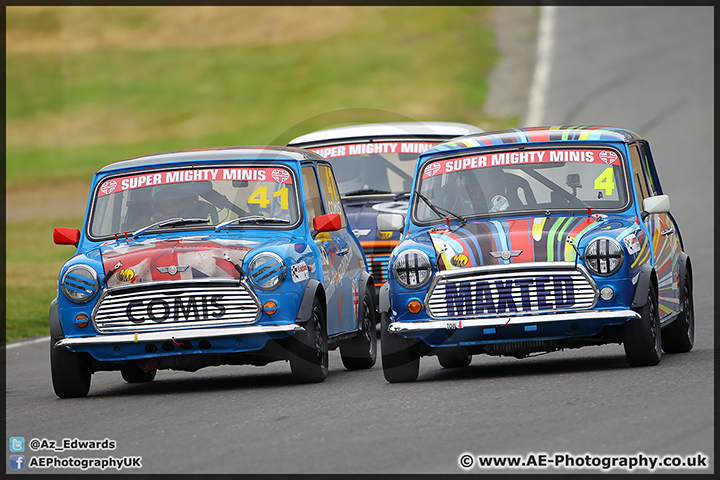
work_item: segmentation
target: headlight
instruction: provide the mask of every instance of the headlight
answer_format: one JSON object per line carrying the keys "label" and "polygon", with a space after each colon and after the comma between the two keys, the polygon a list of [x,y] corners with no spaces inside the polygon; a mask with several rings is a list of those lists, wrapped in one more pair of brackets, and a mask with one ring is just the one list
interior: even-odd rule
{"label": "headlight", "polygon": [[99,284],[97,274],[94,269],[84,265],[75,265],[68,268],[62,278],[60,284],[63,294],[70,300],[77,303],[84,303],[90,300],[98,290]]}
{"label": "headlight", "polygon": [[607,237],[600,237],[592,240],[586,247],[584,256],[586,265],[592,273],[603,276],[612,275],[620,268],[623,262],[624,254],[621,245],[614,239]]}
{"label": "headlight", "polygon": [[418,288],[426,284],[430,280],[432,269],[428,255],[419,250],[411,249],[401,252],[393,263],[393,268],[394,276],[401,285],[407,288]]}
{"label": "headlight", "polygon": [[286,267],[281,257],[276,254],[269,252],[265,252],[259,254],[253,258],[249,265],[248,274],[252,282],[259,288],[265,290],[269,290],[277,287],[284,280],[286,273]]}

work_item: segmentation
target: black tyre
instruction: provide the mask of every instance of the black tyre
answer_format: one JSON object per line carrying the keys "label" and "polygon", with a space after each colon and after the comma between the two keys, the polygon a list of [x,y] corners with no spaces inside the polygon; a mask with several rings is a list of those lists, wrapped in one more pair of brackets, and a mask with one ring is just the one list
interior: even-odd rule
{"label": "black tyre", "polygon": [[320,301],[316,297],[313,302],[312,315],[303,325],[306,330],[296,333],[291,337],[290,350],[290,363],[292,374],[299,383],[315,383],[324,381],[328,373],[328,349],[324,313]]}
{"label": "black tyre", "polygon": [[441,352],[437,355],[440,365],[444,368],[460,368],[468,366],[471,363],[472,355],[468,354],[466,350],[453,348],[446,352]]}
{"label": "black tyre", "polygon": [[142,383],[151,382],[156,377],[157,369],[146,372],[141,369],[135,365],[126,365],[121,368],[121,374],[124,380],[129,383]]}
{"label": "black tyre", "polygon": [[641,318],[631,320],[624,325],[623,334],[623,343],[627,361],[632,366],[648,366],[657,365],[660,361],[662,356],[661,339],[661,331],[659,317],[657,293],[652,285],[648,291],[648,298],[644,306],[637,310]]}
{"label": "black tyre", "polygon": [[363,303],[359,312],[359,324],[360,329],[357,336],[340,346],[340,353],[343,364],[348,370],[367,369],[375,365],[377,357],[377,334],[375,324],[374,306],[371,294],[366,290],[364,297]]}
{"label": "black tyre", "polygon": [[389,314],[386,312],[381,312],[381,344],[383,373],[386,380],[391,383],[411,382],[417,379],[419,371],[420,356],[416,348],[416,344],[405,339],[397,334],[387,332],[389,324]]}
{"label": "black tyre", "polygon": [[689,351],[693,348],[694,342],[694,327],[695,329],[693,290],[691,274],[689,270],[686,270],[680,293],[680,300],[682,307],[682,311],[676,319],[666,328],[662,331],[662,347],[665,352],[670,353],[684,353]]}
{"label": "black tyre", "polygon": [[55,347],[56,339],[51,338],[50,352],[51,362],[51,374],[54,391],[59,398],[72,398],[85,397],[89,392],[91,381],[91,372],[89,363],[86,357],[82,354],[70,352],[66,347]]}

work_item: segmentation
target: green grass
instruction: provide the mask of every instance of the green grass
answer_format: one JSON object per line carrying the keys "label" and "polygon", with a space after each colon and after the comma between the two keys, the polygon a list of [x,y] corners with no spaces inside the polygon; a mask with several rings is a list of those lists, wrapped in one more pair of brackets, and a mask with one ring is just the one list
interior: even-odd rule
{"label": "green grass", "polygon": [[81,220],[70,218],[44,221],[22,222],[7,222],[6,227],[6,238],[8,255],[6,266],[6,340],[10,341],[49,333],[48,322],[48,314],[51,301],[56,296],[57,276],[61,266],[76,252],[72,246],[55,246],[52,240],[52,230],[54,226],[69,225],[79,227]]}
{"label": "green grass", "polygon": [[[515,118],[491,118],[483,112],[489,74],[498,57],[493,47],[489,18],[492,7],[389,7],[361,9],[350,27],[329,38],[274,45],[242,45],[215,47],[137,49],[129,47],[54,53],[19,53],[8,46],[6,61],[6,185],[9,191],[22,188],[49,188],[65,180],[88,180],[100,167],[125,158],[162,151],[225,145],[283,144],[298,135],[322,128],[354,123],[411,120],[433,120],[466,122],[487,128],[507,128],[514,125]],[[54,295],[57,271],[74,249],[49,244],[52,228],[67,219],[78,225],[84,212],[78,212],[76,217],[49,222],[7,223],[6,298],[7,341],[47,333],[47,309]],[[158,24],[144,9],[126,7],[89,9],[83,31],[97,34],[104,26],[150,30]],[[30,33],[49,33],[67,30],[58,11],[11,9],[6,10],[8,29],[21,29]]]}

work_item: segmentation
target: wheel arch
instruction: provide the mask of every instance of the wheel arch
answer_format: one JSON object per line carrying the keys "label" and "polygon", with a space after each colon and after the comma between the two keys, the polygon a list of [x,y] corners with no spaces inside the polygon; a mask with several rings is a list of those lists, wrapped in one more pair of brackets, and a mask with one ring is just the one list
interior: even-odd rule
{"label": "wheel arch", "polygon": [[313,302],[316,296],[319,298],[323,311],[324,317],[327,318],[327,309],[326,296],[322,285],[317,279],[309,279],[306,285],[295,322],[298,323],[303,323],[310,319],[312,315]]}
{"label": "wheel arch", "polygon": [[[369,291],[371,297],[374,301],[375,295],[374,286],[374,282],[373,278],[367,271],[363,270],[360,275],[359,282],[359,299],[363,299],[366,291]],[[358,308],[358,322],[359,320],[360,311]]]}
{"label": "wheel arch", "polygon": [[378,310],[380,313],[385,312],[390,312],[391,306],[389,288],[389,282],[386,282],[380,287],[378,304]]}
{"label": "wheel arch", "polygon": [[50,307],[49,317],[50,335],[53,340],[56,341],[64,338],[64,333],[62,329],[57,301],[57,298],[52,300]]}
{"label": "wheel arch", "polygon": [[679,265],[679,287],[681,292],[684,285],[685,273],[688,272],[692,283],[693,278],[693,274],[692,263],[689,256],[684,252],[680,252]]}
{"label": "wheel arch", "polygon": [[636,285],[634,297],[631,306],[633,308],[640,308],[644,306],[647,301],[647,291],[652,286],[657,294],[658,290],[658,286],[657,275],[653,267],[647,264],[646,264],[641,267]]}

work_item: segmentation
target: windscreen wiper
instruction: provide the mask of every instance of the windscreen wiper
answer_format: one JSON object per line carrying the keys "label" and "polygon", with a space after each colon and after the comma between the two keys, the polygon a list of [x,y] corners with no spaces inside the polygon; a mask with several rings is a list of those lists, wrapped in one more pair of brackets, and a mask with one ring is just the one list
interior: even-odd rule
{"label": "windscreen wiper", "polygon": [[280,218],[276,217],[264,217],[260,215],[251,215],[249,216],[241,217],[226,221],[220,223],[214,227],[217,232],[221,229],[234,223],[249,223],[258,222],[281,223],[290,223],[290,220]]}
{"label": "windscreen wiper", "polygon": [[355,190],[342,194],[342,196],[353,196],[369,194],[390,194],[393,192],[383,190],[379,190],[370,188],[365,188],[367,189],[361,189]]}
{"label": "windscreen wiper", "polygon": [[155,228],[159,228],[179,226],[202,223],[209,223],[207,218],[173,218],[165,220],[159,221],[149,225],[141,228],[131,233],[132,238],[142,234],[151,229]]}
{"label": "windscreen wiper", "polygon": [[448,214],[453,216],[461,221],[463,226],[467,223],[467,219],[460,215],[451,211],[435,205],[428,199],[422,194],[416,191],[415,194],[425,202],[431,210],[435,213],[441,218],[446,218],[446,216],[439,212],[442,211]]}

